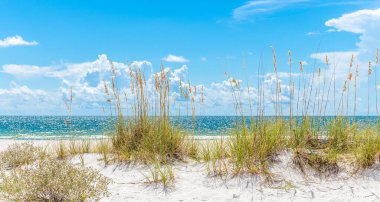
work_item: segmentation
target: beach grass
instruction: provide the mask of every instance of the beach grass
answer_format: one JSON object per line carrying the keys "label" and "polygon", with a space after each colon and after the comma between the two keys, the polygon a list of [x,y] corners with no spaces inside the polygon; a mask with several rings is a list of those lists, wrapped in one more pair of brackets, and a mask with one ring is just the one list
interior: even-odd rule
{"label": "beach grass", "polygon": [[[113,150],[120,160],[137,161],[148,164],[165,163],[175,160],[193,159],[198,162],[206,162],[209,174],[215,176],[219,176],[223,174],[234,176],[247,173],[256,174],[268,174],[270,165],[282,151],[293,151],[295,164],[301,167],[307,165],[321,172],[336,170],[340,157],[348,154],[356,156],[355,165],[362,168],[372,165],[379,150],[378,131],[365,124],[356,122],[346,116],[356,115],[356,98],[358,74],[358,65],[355,65],[354,56],[348,61],[347,75],[337,96],[336,67],[331,65],[328,56],[325,57],[324,68],[314,66],[311,70],[306,71],[303,62],[299,62],[299,72],[292,70],[292,53],[288,51],[289,77],[288,93],[290,98],[289,102],[283,103],[283,95],[284,87],[278,73],[278,60],[275,49],[272,49],[275,87],[270,97],[265,93],[264,85],[258,81],[255,100],[251,100],[252,89],[249,85],[242,87],[240,81],[226,74],[230,84],[236,115],[236,126],[230,132],[227,138],[201,143],[193,140],[194,128],[190,131],[183,130],[180,125],[174,127],[170,121],[171,108],[173,104],[170,97],[171,91],[167,76],[168,70],[162,69],[154,75],[154,81],[150,84],[139,68],[129,70],[129,87],[132,91],[133,97],[127,110],[131,114],[125,122],[115,75],[112,80],[110,90],[105,82],[105,91],[109,100],[115,106],[119,120],[112,141]],[[181,81],[179,88],[187,106],[187,117],[192,110],[192,116],[195,120],[196,103],[196,87]],[[264,108],[267,103],[272,103],[275,115],[267,119]],[[332,105],[336,116],[326,117],[327,105]],[[369,80],[372,74],[372,69],[378,66],[370,64],[367,76]],[[328,78],[325,72],[329,69],[333,69],[332,74]],[[253,103],[258,107],[255,113],[253,110]],[[248,113],[244,103],[249,103]],[[283,111],[286,105],[290,112]],[[261,75],[259,66],[257,75]],[[369,87],[369,95],[373,89]],[[352,104],[351,96],[355,97]],[[289,118],[284,118],[286,113]]]}
{"label": "beach grass", "polygon": [[[144,75],[139,68],[133,71],[131,67],[129,72],[130,80],[130,88],[133,89],[132,94],[134,96],[132,108],[133,114],[125,121],[123,114],[118,90],[115,82],[116,74],[113,75],[112,86],[113,101],[117,111],[117,115],[118,119],[115,134],[112,138],[113,148],[119,160],[125,160],[138,161],[146,163],[155,162],[165,162],[171,160],[182,160],[188,155],[189,151],[185,139],[185,134],[179,128],[172,125],[169,120],[170,116],[170,90],[169,81],[166,75],[168,72],[162,68],[159,73],[155,74],[153,86],[154,88],[153,92],[148,92],[147,82]],[[108,87],[105,83],[105,91],[108,97],[109,95]],[[151,99],[157,100],[157,104],[149,103]],[[192,151],[193,156],[195,147],[190,147]]]}
{"label": "beach grass", "polygon": [[[274,86],[271,96],[268,96],[263,83],[258,82],[254,101],[251,95],[253,89],[248,85],[243,88],[239,80],[227,75],[234,103],[233,107],[237,117],[235,127],[230,130],[228,135],[204,141],[195,139],[195,125],[197,100],[202,103],[204,99],[202,90],[181,79],[178,87],[182,101],[186,104],[185,116],[189,117],[193,124],[190,130],[186,130],[180,125],[174,125],[170,120],[173,106],[177,104],[171,95],[173,87],[168,78],[169,70],[162,68],[149,79],[140,68],[129,68],[127,87],[130,91],[128,97],[125,92],[120,92],[114,67],[111,61],[113,76],[110,82],[104,81],[104,90],[107,98],[106,103],[116,111],[117,121],[110,137],[95,141],[85,140],[59,141],[49,150],[34,147],[30,144],[12,146],[6,151],[0,154],[1,167],[12,169],[41,162],[47,169],[35,167],[25,175],[16,173],[12,176],[2,177],[8,188],[2,186],[4,193],[9,193],[8,197],[16,197],[20,199],[33,196],[18,196],[13,186],[25,186],[21,184],[12,184],[12,179],[33,178],[40,172],[50,172],[53,165],[73,171],[78,180],[97,175],[90,171],[84,171],[83,176],[78,177],[77,169],[64,163],[70,157],[78,155],[83,166],[84,164],[83,153],[101,153],[101,159],[105,166],[120,162],[144,164],[150,168],[148,173],[143,174],[148,184],[161,184],[165,188],[172,187],[175,181],[174,162],[183,162],[194,161],[199,164],[205,164],[208,176],[225,178],[248,175],[264,175],[269,181],[272,177],[270,168],[280,154],[285,151],[292,153],[292,163],[305,175],[311,170],[326,176],[335,175],[341,171],[341,163],[353,166],[356,172],[367,169],[379,161],[380,145],[380,124],[363,123],[355,120],[357,101],[357,85],[358,73],[358,65],[355,66],[353,56],[348,66],[347,76],[336,98],[337,86],[335,75],[335,67],[329,83],[324,72],[331,67],[329,57],[325,57],[325,69],[318,67],[306,72],[303,62],[299,62],[300,68],[297,74],[292,68],[292,55],[289,51],[289,85],[284,87],[279,77],[276,52],[273,48]],[[273,104],[274,116],[270,117],[266,116],[265,107]],[[377,61],[374,66],[369,62],[367,80],[371,79],[372,69],[377,67]],[[374,89],[368,85],[368,120],[370,112],[370,95]],[[327,117],[326,113],[328,104],[336,115]],[[283,101],[285,87],[291,99],[287,102]],[[103,187],[95,193],[106,194],[105,188]],[[377,111],[377,94],[375,94],[376,109]],[[89,198],[99,196],[88,194]],[[287,104],[289,112],[284,112]],[[120,97],[125,94],[125,101]],[[50,152],[52,157],[45,157]],[[107,181],[102,180],[104,187]],[[258,76],[262,69],[258,68]],[[354,74],[352,68],[356,67]],[[257,106],[255,112],[253,105]],[[71,103],[68,107],[71,111]],[[178,113],[181,116],[180,107]],[[50,159],[47,163],[44,159]],[[297,75],[298,79],[293,78]]]}

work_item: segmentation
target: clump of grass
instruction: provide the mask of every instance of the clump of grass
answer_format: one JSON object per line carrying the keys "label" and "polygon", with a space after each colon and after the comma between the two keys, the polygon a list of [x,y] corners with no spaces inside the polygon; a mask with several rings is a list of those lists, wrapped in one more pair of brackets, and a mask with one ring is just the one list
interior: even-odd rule
{"label": "clump of grass", "polygon": [[106,140],[101,140],[101,141],[97,143],[95,148],[95,152],[100,153],[102,155],[102,159],[106,167],[110,162],[111,160],[110,157],[110,153],[112,153],[112,146],[110,141]]}
{"label": "clump of grass", "polygon": [[311,144],[312,132],[310,118],[307,116],[300,121],[300,123],[296,122],[293,130],[291,131],[293,134],[291,144],[293,148],[305,148],[310,142]]}
{"label": "clump of grass", "polygon": [[92,140],[86,139],[82,139],[84,140],[70,140],[66,141],[64,140],[60,140],[53,144],[49,148],[53,154],[54,157],[61,160],[66,159],[72,156],[85,154],[86,153],[94,153],[92,152],[98,153],[102,153],[102,151],[100,148],[100,144],[96,144],[92,145]]}
{"label": "clump of grass", "polygon": [[[333,68],[333,74],[328,77],[328,71],[330,64],[327,54],[325,58],[326,69],[324,73],[319,66],[316,79],[315,64],[311,72],[305,71],[302,61],[300,64],[300,74],[298,74],[298,94],[295,109],[293,105],[294,85],[292,78],[293,74],[292,69],[292,56],[289,50],[289,86],[282,86],[277,70],[277,56],[272,48],[274,68],[273,74],[269,74],[271,80],[269,90],[262,87],[269,84],[264,82],[260,87],[260,66],[257,73],[258,83],[256,91],[257,101],[257,117],[253,119],[252,114],[250,89],[247,83],[248,96],[240,86],[241,81],[232,78],[226,73],[231,86],[236,116],[242,117],[241,121],[236,121],[236,126],[230,136],[227,146],[223,146],[228,154],[221,158],[212,155],[219,148],[204,146],[201,150],[201,158],[206,161],[211,162],[210,170],[220,174],[231,166],[235,174],[246,173],[257,173],[270,174],[268,169],[276,154],[285,149],[293,149],[294,153],[293,162],[304,172],[307,165],[322,174],[336,174],[339,170],[338,161],[355,154],[357,167],[366,168],[376,162],[376,156],[380,150],[379,131],[371,129],[369,117],[370,113],[370,96],[371,92],[370,83],[370,76],[378,64],[378,49],[376,53],[376,61],[374,66],[369,61],[368,70],[368,96],[367,123],[362,129],[356,120],[349,117],[351,111],[356,117],[357,109],[357,82],[359,75],[357,63],[355,67],[355,72],[351,72],[354,65],[354,55],[352,55],[348,70],[348,75],[344,81],[339,102],[336,102],[337,91],[336,86],[336,64]],[[269,119],[265,115],[266,101],[267,97],[273,106],[274,117]],[[350,86],[354,75],[354,104],[350,104]],[[288,105],[290,121],[283,117],[283,105]],[[249,107],[251,124],[247,124],[244,109]],[[225,169],[221,169],[226,161],[230,165]],[[376,91],[376,114],[378,114],[377,99]],[[334,114],[334,117],[327,117],[326,113]],[[329,96],[332,87],[333,99]],[[297,117],[292,116],[296,108]],[[377,78],[375,74],[375,88],[377,85]],[[248,97],[247,102],[243,102],[244,97]],[[352,105],[354,110],[349,110]],[[303,93],[301,88],[303,84]],[[286,93],[282,94],[284,89]],[[330,82],[326,83],[329,78]]]}
{"label": "clump of grass", "polygon": [[81,141],[81,145],[80,147],[81,153],[90,153],[91,149],[91,141],[87,139],[85,139]]}
{"label": "clump of grass", "polygon": [[353,132],[355,125],[353,125],[349,124],[348,120],[344,119],[344,118],[339,116],[334,119],[328,123],[327,130],[328,139],[329,143],[329,148],[334,150],[341,151],[345,151],[350,145],[350,143]]}
{"label": "clump of grass", "polygon": [[57,158],[63,160],[61,159],[65,159],[69,156],[69,152],[66,145],[64,141],[60,140],[57,144],[53,146],[53,149],[55,154]]}
{"label": "clump of grass", "polygon": [[210,140],[206,142],[200,146],[201,148],[199,154],[202,161],[207,162],[214,158],[220,159],[225,158],[229,155],[228,153],[228,149],[226,143],[226,139],[225,141],[222,137],[220,140]]}
{"label": "clump of grass", "polygon": [[228,161],[228,159],[224,159],[212,158],[211,159],[207,164],[207,171],[209,176],[214,177],[219,177],[224,178],[228,176],[230,172],[230,165]]}
{"label": "clump of grass", "polygon": [[284,122],[280,119],[274,122],[270,121],[261,123],[262,125],[258,128],[249,129],[244,123],[241,130],[236,130],[231,138],[229,143],[230,157],[236,174],[248,172],[254,174],[267,172],[269,163],[273,160],[276,154],[280,151],[285,148],[285,137]]}
{"label": "clump of grass", "polygon": [[[135,71],[130,68],[130,87],[132,91],[133,98],[132,117],[125,122],[120,102],[119,93],[115,81],[116,73],[112,80],[112,90],[114,97],[114,101],[118,114],[118,120],[116,132],[112,140],[115,151],[119,159],[139,161],[150,163],[157,160],[163,162],[172,159],[182,160],[188,153],[188,147],[186,146],[184,133],[180,131],[180,127],[173,127],[169,120],[170,110],[170,90],[169,81],[167,77],[168,71],[163,69],[154,76],[154,87],[155,91],[152,95],[147,92],[147,82],[144,74],[138,67]],[[149,101],[152,98],[158,100],[157,104],[150,105]],[[187,86],[187,97],[191,92],[192,86]],[[105,84],[106,93],[109,92],[107,84]],[[148,116],[154,112],[155,116]],[[194,146],[189,148],[195,150]],[[193,156],[194,151],[191,151]]]}
{"label": "clump of grass", "polygon": [[205,144],[207,145],[203,145],[200,152],[201,154],[201,159],[206,162],[210,161],[212,156],[211,153],[212,152],[211,149],[210,144]]}
{"label": "clump of grass", "polygon": [[213,140],[204,145],[203,146],[201,152],[201,159],[206,162],[208,175],[211,176],[215,177],[217,176],[222,177],[227,175],[230,171],[230,166],[228,162],[229,153],[229,149],[227,144],[225,140],[222,138],[219,140]]}
{"label": "clump of grass", "polygon": [[354,153],[356,158],[356,167],[359,169],[365,169],[371,166],[375,163],[376,157],[376,156],[380,150],[380,140],[378,136],[378,134],[374,133],[377,131],[376,130],[369,128],[368,128],[360,134],[356,139],[356,141],[360,143],[357,145],[355,151],[354,149]]}
{"label": "clump of grass", "polygon": [[372,143],[367,142],[362,145],[359,148],[356,154],[356,159],[357,167],[361,169],[364,169],[370,167],[375,161],[375,154],[377,153],[376,148],[376,146]]}
{"label": "clump of grass", "polygon": [[[166,126],[162,123],[158,122],[159,123],[151,123],[144,126],[141,131],[134,130],[130,131],[126,131],[122,134],[119,133],[113,140],[113,145],[117,153],[121,159],[126,159],[140,161],[147,163],[151,162],[158,158],[162,162],[168,159],[175,159],[182,160],[184,157],[186,150],[185,151],[184,135],[180,133],[180,131],[176,129],[170,128],[170,126]],[[141,134],[141,138],[134,135]]]}
{"label": "clump of grass", "polygon": [[150,167],[149,174],[144,176],[146,177],[147,183],[161,184],[164,188],[165,189],[173,185],[174,179],[175,179],[173,170],[171,165],[170,164],[166,164],[162,165],[161,164],[160,162],[156,162]]}
{"label": "clump of grass", "polygon": [[75,155],[79,153],[81,153],[79,146],[78,146],[76,141],[74,140],[70,140],[69,143],[69,147],[68,145],[69,149],[68,147],[69,153],[71,155]]}
{"label": "clump of grass", "polygon": [[201,158],[199,153],[200,147],[197,141],[193,138],[189,138],[186,143],[187,149],[187,153],[188,157],[189,157],[197,161],[201,160],[199,159]]}
{"label": "clump of grass", "polygon": [[339,167],[337,163],[337,159],[335,154],[331,154],[330,156],[322,153],[322,154],[315,153],[311,152],[307,152],[303,150],[299,149],[296,149],[294,153],[293,159],[293,163],[299,168],[302,173],[306,174],[306,172],[307,166],[311,167],[319,173],[328,175],[335,174],[339,172]]}
{"label": "clump of grass", "polygon": [[1,152],[0,153],[0,168],[10,169],[18,167],[25,165],[29,165],[33,163],[37,160],[45,158],[47,155],[43,149],[39,147],[35,147],[32,143],[28,142],[25,142],[20,144],[16,143],[9,146],[8,147],[5,151]]}
{"label": "clump of grass", "polygon": [[98,173],[98,172],[88,168],[78,168],[74,166],[66,161],[56,160],[48,158],[38,162],[37,165],[24,168],[20,170],[13,170],[7,174],[2,173],[1,178],[0,190],[4,198],[10,201],[88,201],[97,200],[109,194],[107,187],[110,182],[110,180]]}

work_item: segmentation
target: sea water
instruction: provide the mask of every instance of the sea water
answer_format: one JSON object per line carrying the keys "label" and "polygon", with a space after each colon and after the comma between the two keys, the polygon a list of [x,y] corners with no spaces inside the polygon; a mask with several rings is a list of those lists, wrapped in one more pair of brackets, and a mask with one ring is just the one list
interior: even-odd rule
{"label": "sea water", "polygon": [[[114,128],[116,122],[116,118],[104,116],[75,116],[71,117],[65,116],[0,116],[0,139],[50,139],[73,138],[99,138],[107,136]],[[213,136],[229,134],[230,130],[235,127],[237,123],[241,123],[243,119],[242,117],[230,116],[202,116],[192,117],[180,116],[182,117],[174,116],[169,119],[174,126],[179,126],[182,130],[193,131],[196,136]],[[373,124],[377,123],[377,117],[371,117],[360,116],[356,117],[344,117],[350,121],[355,120],[362,124],[362,127],[368,124]],[[319,123],[324,127],[326,122],[334,118],[332,117],[325,117],[320,119]],[[250,118],[245,118],[247,124],[250,124]],[[265,119],[275,119],[275,117],[265,117]],[[295,120],[300,120],[301,118],[294,117]],[[289,117],[283,117],[283,119],[289,119]]]}

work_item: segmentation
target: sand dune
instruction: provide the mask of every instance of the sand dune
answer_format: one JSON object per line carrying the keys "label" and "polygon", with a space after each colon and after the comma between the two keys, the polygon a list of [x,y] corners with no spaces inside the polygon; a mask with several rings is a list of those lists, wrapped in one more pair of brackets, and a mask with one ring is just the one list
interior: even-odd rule
{"label": "sand dune", "polygon": [[[365,171],[360,173],[355,173],[350,169],[349,165],[341,165],[341,170],[339,174],[326,177],[321,176],[309,169],[306,174],[302,174],[292,163],[292,152],[283,152],[278,157],[270,169],[273,174],[271,183],[268,183],[263,176],[252,175],[223,179],[219,177],[212,177],[208,175],[206,164],[192,161],[184,162],[177,162],[173,167],[175,178],[174,184],[172,187],[165,189],[160,185],[152,184],[147,183],[146,176],[149,171],[149,167],[144,165],[120,164],[113,164],[105,166],[102,160],[102,156],[97,154],[84,154],[84,163],[86,167],[90,167],[99,171],[104,175],[112,179],[113,183],[108,186],[111,194],[108,198],[101,199],[104,201],[376,201],[380,200],[380,167],[378,162],[373,166]],[[0,140],[0,150],[6,148],[6,146],[19,141],[11,140]],[[45,146],[54,143],[54,141],[34,141],[35,145]],[[70,161],[74,164],[80,164],[80,160],[78,156],[74,156]]]}

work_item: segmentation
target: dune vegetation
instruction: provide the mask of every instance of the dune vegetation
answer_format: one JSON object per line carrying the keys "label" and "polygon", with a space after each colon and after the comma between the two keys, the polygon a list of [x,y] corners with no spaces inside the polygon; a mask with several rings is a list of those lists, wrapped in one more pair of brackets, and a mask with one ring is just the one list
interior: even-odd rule
{"label": "dune vegetation", "polygon": [[[273,48],[273,70],[276,86],[273,95],[269,98],[265,96],[263,84],[258,81],[254,96],[251,86],[241,86],[240,81],[227,75],[230,85],[236,113],[236,126],[226,135],[209,140],[196,140],[194,127],[187,131],[180,125],[175,125],[170,121],[172,114],[183,114],[171,111],[173,106],[185,103],[186,109],[184,116],[188,116],[193,122],[196,118],[196,106],[204,101],[203,87],[195,86],[181,80],[178,89],[181,102],[176,102],[171,95],[172,87],[167,76],[170,70],[162,68],[149,79],[140,68],[129,68],[128,92],[120,92],[116,72],[111,62],[111,66],[113,74],[112,81],[104,82],[104,91],[107,98],[106,102],[116,111],[115,129],[109,138],[93,142],[86,140],[65,142],[61,141],[52,147],[52,152],[28,144],[13,146],[0,154],[0,165],[3,169],[13,170],[2,176],[2,183],[0,189],[9,199],[32,200],[82,200],[107,195],[108,180],[93,171],[68,165],[66,159],[78,154],[82,160],[84,153],[100,153],[105,166],[115,163],[127,163],[142,164],[150,167],[150,172],[145,175],[147,183],[161,184],[165,187],[175,184],[175,172],[171,167],[177,162],[187,162],[192,161],[206,165],[209,177],[221,177],[225,179],[241,175],[264,175],[269,183],[272,178],[270,167],[280,153],[286,151],[292,153],[293,164],[304,174],[309,168],[327,177],[339,173],[342,164],[352,166],[355,172],[359,172],[371,166],[379,160],[380,146],[380,125],[360,122],[356,121],[357,93],[357,77],[365,77],[369,80],[374,79],[375,86],[368,86],[368,121],[370,112],[369,99],[375,99],[377,113],[377,93],[372,95],[373,91],[377,92],[378,49],[376,53],[375,62],[369,62],[367,75],[359,75],[353,56],[347,65],[347,76],[343,84],[338,84],[335,79],[329,79],[322,73],[332,65],[326,55],[324,69],[319,67],[307,72],[300,61],[298,71],[294,71],[292,55],[289,50],[289,87],[287,91],[290,99],[284,104],[282,95],[283,87],[278,76],[276,52]],[[16,186],[22,189],[29,189],[29,184],[36,184],[36,190],[41,185],[38,176],[42,175],[48,180],[62,177],[66,173],[71,173],[64,178],[75,178],[77,187],[59,185],[52,182],[51,186],[57,187],[45,198],[39,198],[31,193],[21,192]],[[267,116],[265,110],[268,100],[273,105],[274,116]],[[334,105],[335,116],[326,116],[328,105]],[[47,175],[59,166],[61,171],[55,173],[60,176]],[[289,113],[283,110],[283,105],[288,105]],[[340,97],[335,97],[336,90],[340,90]],[[248,95],[248,102],[243,102],[244,95]],[[77,190],[74,194],[69,190]],[[249,103],[248,107],[242,103]]]}
{"label": "dune vegetation", "polygon": [[72,165],[69,161],[61,159],[57,156],[50,155],[48,150],[35,146],[31,143],[23,143],[10,145],[7,150],[0,152],[1,159],[0,180],[0,193],[2,197],[8,201],[90,201],[97,200],[109,194],[107,186],[112,182],[102,175],[97,171],[93,169]]}
{"label": "dune vegetation", "polygon": [[[277,57],[273,48],[273,70],[276,80],[276,88],[271,98],[266,97],[261,83],[257,82],[255,105],[257,109],[253,109],[253,95],[251,86],[242,87],[240,81],[226,74],[231,87],[231,94],[235,102],[234,109],[236,113],[236,127],[230,131],[230,134],[207,142],[194,140],[194,130],[190,131],[182,130],[180,125],[173,126],[170,121],[171,107],[176,104],[171,95],[171,87],[167,75],[170,71],[162,68],[149,83],[140,69],[129,69],[130,87],[133,98],[127,107],[131,116],[124,117],[117,85],[115,73],[110,88],[105,84],[105,89],[109,102],[113,102],[117,111],[118,121],[115,133],[112,137],[112,149],[118,161],[131,161],[154,165],[156,170],[158,164],[169,166],[175,161],[186,161],[190,159],[206,163],[210,176],[234,176],[242,174],[263,174],[270,177],[269,167],[279,153],[283,151],[294,151],[294,163],[303,173],[305,169],[313,169],[322,173],[331,174],[339,172],[338,163],[343,160],[355,165],[356,170],[365,169],[374,163],[380,150],[379,125],[360,122],[355,121],[357,102],[357,81],[359,76],[365,77],[369,80],[375,79],[375,86],[368,86],[368,100],[373,91],[377,91],[377,82],[378,50],[376,51],[375,62],[368,62],[368,75],[359,75],[358,65],[355,65],[354,54],[347,64],[347,76],[343,84],[338,84],[335,79],[328,80],[324,72],[331,67],[328,56],[325,57],[324,69],[313,67],[313,71],[305,72],[303,62],[299,62],[299,72],[294,71],[292,53],[288,51],[289,61],[289,102],[284,104],[282,96],[283,88],[277,72]],[[179,88],[180,95],[187,105],[187,116],[192,116],[195,120],[196,102],[203,102],[203,91],[181,80]],[[266,98],[271,100],[275,114],[269,117],[265,114]],[[326,116],[327,105],[334,105],[335,116]],[[243,103],[243,94],[248,95],[249,102],[248,113]],[[282,111],[284,105],[288,105],[289,112]],[[337,90],[341,90],[340,97],[334,95]],[[377,110],[377,92],[374,97]],[[335,78],[335,68],[331,78]]]}

